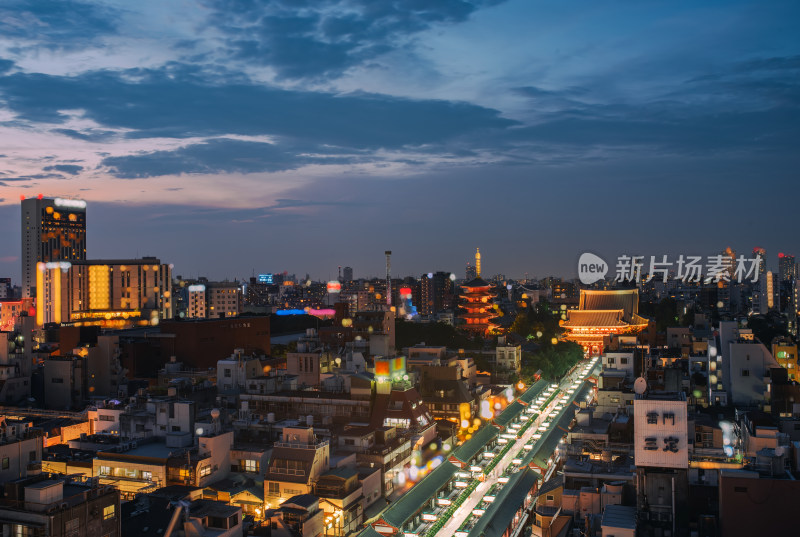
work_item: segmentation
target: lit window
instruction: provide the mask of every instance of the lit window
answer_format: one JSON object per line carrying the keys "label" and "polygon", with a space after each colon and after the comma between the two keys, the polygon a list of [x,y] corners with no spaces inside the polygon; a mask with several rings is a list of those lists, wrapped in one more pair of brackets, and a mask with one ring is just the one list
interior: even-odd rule
{"label": "lit window", "polygon": [[112,519],[116,517],[116,506],[114,503],[103,508],[103,520],[108,520]]}

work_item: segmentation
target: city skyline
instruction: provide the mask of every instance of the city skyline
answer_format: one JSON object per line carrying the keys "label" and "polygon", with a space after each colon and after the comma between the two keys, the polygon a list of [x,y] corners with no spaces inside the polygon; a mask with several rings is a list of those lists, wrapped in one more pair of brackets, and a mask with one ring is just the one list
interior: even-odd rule
{"label": "city skyline", "polygon": [[[88,200],[88,258],[156,256],[176,265],[176,275],[238,278],[263,271],[284,270],[322,280],[337,276],[337,265],[352,266],[357,277],[382,275],[384,249],[393,250],[393,273],[399,276],[449,269],[461,275],[476,246],[485,254],[485,274],[575,277],[576,258],[586,250],[610,259],[624,252],[713,254],[728,246],[747,255],[756,246],[767,248],[769,268],[775,269],[777,252],[798,253],[793,220],[796,187],[800,40],[792,26],[800,11],[796,2],[654,2],[644,6],[572,3],[553,5],[521,1],[383,2],[203,2],[175,5],[152,2],[38,2],[18,0],[0,8],[0,226],[17,230],[20,196],[75,197]],[[19,234],[14,231],[0,237],[0,272],[19,281]]]}
{"label": "city skyline", "polygon": [[[638,274],[647,275],[651,263],[655,263],[657,267],[666,262],[670,280],[676,279],[675,273],[678,269],[679,257],[684,257],[699,256],[694,262],[699,263],[700,277],[708,277],[707,271],[715,256],[726,254],[722,249],[704,252],[696,250],[674,251],[642,251],[620,250],[612,256],[604,255],[598,260],[607,264],[605,280],[614,281],[622,271],[628,275],[637,274],[630,268],[631,256],[641,256],[636,263],[642,267]],[[252,268],[250,274],[242,274],[242,267],[235,268],[236,275],[214,273],[200,269],[196,271],[183,271],[177,266],[174,275],[189,279],[200,277],[223,280],[242,280],[266,273],[288,273],[302,279],[306,273],[314,281],[329,281],[337,278],[344,269],[350,268],[356,279],[385,279],[385,264],[372,273],[359,273],[359,268],[345,263],[329,268],[334,274],[313,274],[301,267],[295,270],[288,270],[281,267],[262,265]],[[743,272],[739,276],[740,281],[751,281],[757,250],[766,250],[766,270],[778,275],[781,261],[790,259],[794,262],[794,253],[787,251],[772,251],[761,246],[753,248],[731,248],[738,262],[731,266]],[[419,277],[432,272],[442,271],[451,272],[458,279],[468,279],[464,269],[470,268],[475,269],[475,259],[474,255],[461,264],[453,260],[446,262],[445,266],[429,267],[410,272],[397,271],[397,267],[408,267],[409,259],[392,257],[392,278]],[[511,280],[518,280],[523,278],[536,279],[555,277],[567,280],[577,280],[579,255],[575,255],[573,265],[564,272],[542,273],[526,272],[520,275],[507,273],[502,266],[496,266],[493,272],[482,271],[483,277],[490,278],[501,275]],[[135,256],[130,255],[130,248],[125,255],[125,245],[112,244],[116,249],[112,249],[110,244],[97,244],[97,250],[108,254],[89,256],[89,259],[100,260],[130,258],[157,257],[150,252],[137,250]],[[0,263],[12,264],[15,260],[19,268],[19,256],[0,257]],[[90,214],[91,207],[79,200],[81,214]],[[27,198],[20,203],[21,210],[25,203],[35,202],[37,198]],[[19,269],[17,275],[12,277],[12,283],[25,283],[19,279]],[[655,279],[661,279],[662,268],[656,268]],[[92,237],[90,224],[85,230],[87,236]],[[44,198],[44,204],[52,205],[53,199]],[[95,227],[102,230],[106,227],[101,223]],[[385,257],[380,255],[380,260],[385,263]],[[4,274],[15,274],[12,269]],[[57,203],[70,203],[58,199]],[[14,227],[9,223],[6,229]],[[26,247],[22,244],[23,253]],[[175,266],[170,259],[169,264]],[[627,264],[627,269],[621,264]]]}

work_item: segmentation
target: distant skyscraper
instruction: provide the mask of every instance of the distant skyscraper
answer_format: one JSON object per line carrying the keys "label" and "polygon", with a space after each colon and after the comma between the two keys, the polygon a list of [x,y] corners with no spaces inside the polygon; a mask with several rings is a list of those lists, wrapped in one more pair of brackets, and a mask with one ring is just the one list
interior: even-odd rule
{"label": "distant skyscraper", "polygon": [[797,269],[794,256],[782,253],[778,253],[778,276],[781,283],[795,280],[797,276]]}
{"label": "distant skyscraper", "polygon": [[453,308],[455,299],[454,282],[456,278],[454,274],[440,271],[440,272],[424,274],[420,279],[420,304],[418,308],[419,313],[423,315],[429,315]]}
{"label": "distant skyscraper", "polygon": [[765,274],[766,272],[767,256],[766,258],[767,253],[765,249],[760,247],[753,248],[753,258],[760,258],[759,269],[759,274]]}
{"label": "distant skyscraper", "polygon": [[48,199],[41,197],[24,199],[21,204],[21,230],[22,294],[25,298],[34,296],[37,274],[37,263],[44,262],[86,260],[86,201],[70,199]]}
{"label": "distant skyscraper", "polygon": [[793,328],[796,315],[796,305],[794,297],[795,293],[795,286],[797,278],[797,267],[794,256],[782,253],[778,253],[778,277],[777,288],[779,296],[778,306],[780,311],[789,317],[789,321]]}
{"label": "distant skyscraper", "polygon": [[347,266],[343,268],[342,278],[343,276],[343,281],[348,282],[353,280],[353,269],[354,268]]}
{"label": "distant skyscraper", "polygon": [[728,247],[721,252],[723,262],[725,266],[728,276],[728,280],[734,277],[735,270],[736,266],[736,252],[732,248]]}
{"label": "distant skyscraper", "polygon": [[477,277],[476,267],[470,263],[467,263],[465,269],[465,280],[469,281]]}

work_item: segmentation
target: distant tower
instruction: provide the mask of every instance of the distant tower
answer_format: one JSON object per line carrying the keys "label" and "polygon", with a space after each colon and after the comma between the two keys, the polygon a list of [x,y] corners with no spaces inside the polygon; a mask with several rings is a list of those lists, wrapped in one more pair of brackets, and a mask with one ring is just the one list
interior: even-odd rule
{"label": "distant tower", "polygon": [[387,304],[390,308],[392,304],[391,278],[391,264],[390,260],[392,252],[388,250],[385,251],[386,261],[386,295]]}
{"label": "distant tower", "polygon": [[337,280],[340,282],[342,282],[342,267],[340,266],[338,266],[338,275]]}
{"label": "distant tower", "polygon": [[475,259],[476,277],[480,277],[481,275],[481,255],[478,247],[476,250]]}
{"label": "distant tower", "polygon": [[343,270],[343,275],[344,281],[348,282],[353,280],[353,271],[352,267],[346,266]]}

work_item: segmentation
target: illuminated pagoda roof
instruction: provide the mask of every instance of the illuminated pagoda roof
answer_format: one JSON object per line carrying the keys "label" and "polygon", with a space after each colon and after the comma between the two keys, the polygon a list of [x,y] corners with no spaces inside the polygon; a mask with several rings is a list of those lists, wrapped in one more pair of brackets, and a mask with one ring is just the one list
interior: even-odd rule
{"label": "illuminated pagoda roof", "polygon": [[479,288],[484,287],[488,288],[492,285],[479,277],[477,277],[463,284],[462,283],[462,287],[467,288]]}
{"label": "illuminated pagoda roof", "polygon": [[580,290],[579,309],[566,311],[566,318],[562,326],[566,329],[565,339],[581,344],[586,352],[601,353],[603,346],[603,337],[611,334],[638,333],[647,326],[648,320],[638,314],[638,289],[602,291],[592,290]]}
{"label": "illuminated pagoda roof", "polygon": [[458,316],[466,322],[461,328],[468,331],[483,335],[497,326],[490,320],[494,317],[491,285],[480,277],[481,259],[479,250],[476,250],[475,262],[477,277],[461,285],[463,292],[460,297],[463,301],[460,307],[466,311]]}
{"label": "illuminated pagoda roof", "polygon": [[629,325],[623,319],[623,310],[574,310],[569,312],[568,319],[563,325],[565,328],[591,326],[604,327],[625,326]]}
{"label": "illuminated pagoda roof", "polygon": [[626,323],[639,324],[635,321],[641,320],[646,323],[644,319],[638,315],[638,304],[639,300],[638,289],[627,289],[623,290],[598,291],[594,290],[581,290],[580,295],[578,311],[583,310],[595,311],[600,310],[622,310],[622,318]]}

